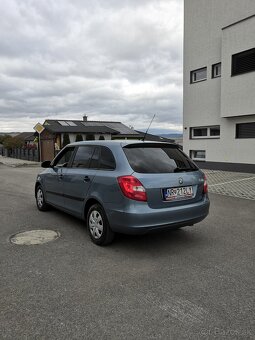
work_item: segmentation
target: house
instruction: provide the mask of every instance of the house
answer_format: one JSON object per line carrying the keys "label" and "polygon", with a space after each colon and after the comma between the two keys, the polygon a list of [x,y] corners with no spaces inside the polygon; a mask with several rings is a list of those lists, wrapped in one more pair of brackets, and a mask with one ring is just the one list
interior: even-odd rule
{"label": "house", "polygon": [[34,141],[35,139],[34,132],[23,132],[18,134],[17,133],[16,138],[17,138],[23,141],[25,146],[30,146],[35,145]]}
{"label": "house", "polygon": [[47,119],[43,124],[44,130],[40,134],[39,140],[41,149],[41,161],[53,159],[55,155],[65,144],[65,138],[68,142],[75,142],[77,138],[85,140],[114,139],[142,139],[142,137],[139,133],[123,124],[121,122],[103,121],[88,121],[87,116],[83,116],[83,120],[57,120]]}
{"label": "house", "polygon": [[[79,140],[96,140],[103,139],[107,140],[128,139],[143,140],[145,133],[130,128],[120,122],[104,121],[88,121],[87,116],[83,116],[83,120],[57,120],[47,119],[42,125],[44,129],[40,134],[40,138],[38,140],[41,150],[40,151],[42,161],[53,159],[57,152],[65,146],[65,144],[75,142],[79,137]],[[146,133],[146,140],[166,142],[170,143],[175,141],[170,139],[157,136]]]}
{"label": "house", "polygon": [[136,130],[136,131],[141,137],[141,139],[144,139],[144,137],[146,141],[153,141],[160,142],[171,143],[175,143],[175,140],[173,139],[163,137],[155,135],[148,133],[143,132]]}
{"label": "house", "polygon": [[197,0],[184,0],[184,88],[183,107],[184,151],[188,154],[204,168],[247,171],[251,172],[255,171],[255,52],[255,1],[245,0],[215,0],[211,1]]}

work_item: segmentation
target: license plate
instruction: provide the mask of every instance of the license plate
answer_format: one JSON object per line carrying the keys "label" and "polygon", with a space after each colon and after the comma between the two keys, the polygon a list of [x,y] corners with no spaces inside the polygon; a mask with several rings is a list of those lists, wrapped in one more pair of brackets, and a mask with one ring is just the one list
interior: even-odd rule
{"label": "license plate", "polygon": [[186,187],[168,188],[163,189],[163,198],[165,201],[169,201],[181,199],[185,199],[192,198],[193,196],[193,187],[191,186],[186,186]]}

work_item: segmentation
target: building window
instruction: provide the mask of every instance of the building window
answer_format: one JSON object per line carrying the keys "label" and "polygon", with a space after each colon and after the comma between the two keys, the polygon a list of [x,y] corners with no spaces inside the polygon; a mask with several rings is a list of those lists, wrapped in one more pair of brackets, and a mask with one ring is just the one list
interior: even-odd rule
{"label": "building window", "polygon": [[212,78],[222,77],[221,76],[221,63],[217,63],[217,64],[212,65]]}
{"label": "building window", "polygon": [[220,135],[220,126],[214,126],[216,127],[211,127],[209,128],[210,132],[210,137],[219,137]]}
{"label": "building window", "polygon": [[255,48],[248,50],[243,52],[232,55],[232,76],[233,76],[249,72],[254,71],[255,71]]}
{"label": "building window", "polygon": [[201,69],[194,70],[190,72],[190,82],[193,83],[194,83],[208,79],[207,78],[207,68],[205,67],[203,68],[199,68]]}
{"label": "building window", "polygon": [[193,139],[215,138],[219,138],[220,136],[220,126],[209,126],[207,127],[192,127],[190,130],[190,138]]}
{"label": "building window", "polygon": [[255,122],[251,122],[253,123],[246,123],[236,124],[236,138],[255,138]]}
{"label": "building window", "polygon": [[194,160],[196,160],[205,161],[206,155],[206,151],[204,150],[190,150],[190,158]]}
{"label": "building window", "polygon": [[207,128],[193,128],[193,137],[206,137],[207,135]]}

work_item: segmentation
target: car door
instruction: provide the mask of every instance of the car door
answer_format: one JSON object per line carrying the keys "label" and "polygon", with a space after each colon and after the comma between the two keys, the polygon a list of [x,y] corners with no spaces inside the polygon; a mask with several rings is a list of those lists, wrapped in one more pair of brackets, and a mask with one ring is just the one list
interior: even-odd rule
{"label": "car door", "polygon": [[71,165],[70,167],[65,169],[65,173],[63,177],[63,185],[65,208],[71,213],[79,217],[83,216],[84,201],[86,197],[88,191],[93,181],[96,171],[97,171],[95,167],[93,168],[90,167],[91,163],[98,152],[98,148],[92,145],[82,145],[78,146]]}
{"label": "car door", "polygon": [[75,147],[66,147],[60,152],[54,161],[52,168],[47,169],[49,170],[44,179],[44,186],[46,197],[47,202],[51,204],[59,207],[64,208],[63,184],[63,178],[72,158]]}

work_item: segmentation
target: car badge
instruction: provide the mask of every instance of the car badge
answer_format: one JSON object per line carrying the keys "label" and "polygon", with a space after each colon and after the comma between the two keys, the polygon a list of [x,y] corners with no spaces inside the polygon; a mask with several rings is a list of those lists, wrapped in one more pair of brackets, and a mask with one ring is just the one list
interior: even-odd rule
{"label": "car badge", "polygon": [[183,178],[180,177],[179,180],[179,184],[183,184]]}

